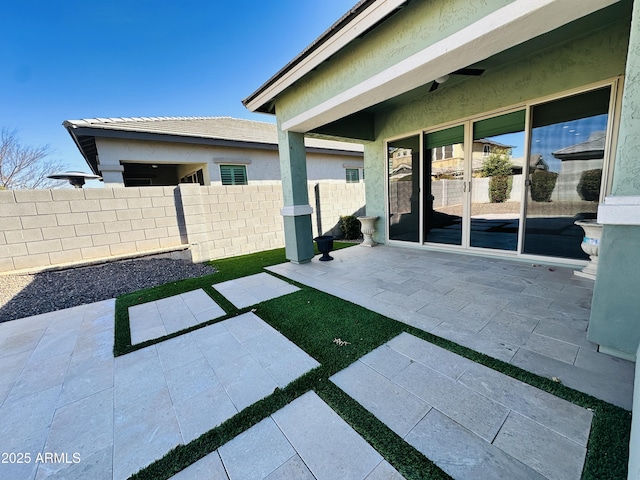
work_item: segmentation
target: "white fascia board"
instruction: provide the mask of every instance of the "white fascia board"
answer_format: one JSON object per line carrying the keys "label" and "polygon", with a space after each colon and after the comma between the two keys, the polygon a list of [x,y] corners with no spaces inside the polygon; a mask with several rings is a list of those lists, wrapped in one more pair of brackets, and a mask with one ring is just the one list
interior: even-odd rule
{"label": "white fascia board", "polygon": [[439,77],[470,65],[519,44],[560,27],[570,22],[613,4],[620,0],[516,0],[444,39],[403,60],[379,73],[310,109],[282,123],[283,131],[306,132],[364,109],[423,85]]}
{"label": "white fascia board", "polygon": [[408,0],[385,0],[376,2],[359,15],[349,24],[336,33],[332,38],[321,45],[280,77],[271,85],[246,105],[249,110],[254,112],[266,103],[272,100],[276,96],[343,48],[407,1]]}

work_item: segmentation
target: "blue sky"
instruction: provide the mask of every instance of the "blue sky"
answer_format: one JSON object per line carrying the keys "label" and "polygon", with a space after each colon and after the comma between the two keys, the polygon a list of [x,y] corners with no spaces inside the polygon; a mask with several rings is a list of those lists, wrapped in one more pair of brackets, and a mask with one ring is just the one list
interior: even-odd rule
{"label": "blue sky", "polygon": [[48,144],[53,152],[51,157],[65,161],[71,170],[90,171],[62,124],[64,120],[101,117],[168,116],[229,116],[274,122],[273,116],[249,113],[240,101],[253,92],[353,6],[357,0],[111,0],[104,2],[37,0],[29,2],[14,1],[3,5],[3,26],[0,30],[0,128],[17,129],[21,143],[35,146]]}

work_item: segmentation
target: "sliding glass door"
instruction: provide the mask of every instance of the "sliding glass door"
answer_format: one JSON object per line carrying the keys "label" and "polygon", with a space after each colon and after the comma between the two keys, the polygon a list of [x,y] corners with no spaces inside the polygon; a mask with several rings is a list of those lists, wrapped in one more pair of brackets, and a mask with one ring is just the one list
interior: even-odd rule
{"label": "sliding glass door", "polygon": [[580,259],[588,258],[580,246],[583,235],[582,229],[574,224],[576,220],[596,218],[601,188],[611,87],[601,89],[533,106],[531,114],[532,124],[530,150],[530,164],[528,184],[523,253]]}
{"label": "sliding glass door", "polygon": [[472,178],[470,220],[470,246],[511,251],[516,251],[518,246],[518,235],[520,222],[522,189],[523,182],[522,175],[525,158],[524,143],[526,110],[518,111],[478,121],[473,124],[473,150],[471,154],[472,168]]}
{"label": "sliding glass door", "polygon": [[389,239],[411,242],[419,242],[420,214],[420,137],[416,135],[388,143],[387,149],[388,171],[388,196],[389,228]]}
{"label": "sliding glass door", "polygon": [[603,184],[607,147],[606,132],[610,130],[609,106],[613,86],[607,86],[551,101],[528,105],[506,113],[470,119],[453,126],[410,136],[387,143],[389,240],[496,251],[577,259],[587,259],[580,246],[584,234],[574,221],[595,218]]}
{"label": "sliding glass door", "polygon": [[464,125],[424,134],[425,168],[424,189],[423,242],[428,243],[434,243],[452,245],[462,245],[463,217],[466,198],[464,135]]}

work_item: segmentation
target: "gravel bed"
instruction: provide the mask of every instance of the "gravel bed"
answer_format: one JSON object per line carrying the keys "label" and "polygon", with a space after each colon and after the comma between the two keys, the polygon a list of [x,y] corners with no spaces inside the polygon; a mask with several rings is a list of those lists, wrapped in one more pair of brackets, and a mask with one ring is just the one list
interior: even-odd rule
{"label": "gravel bed", "polygon": [[71,268],[66,270],[44,272],[30,275],[14,275],[0,276],[0,322],[11,320],[113,298],[123,294],[183,279],[202,276],[216,272],[213,267],[203,264],[194,264],[189,261],[156,258],[118,261],[92,266]]}

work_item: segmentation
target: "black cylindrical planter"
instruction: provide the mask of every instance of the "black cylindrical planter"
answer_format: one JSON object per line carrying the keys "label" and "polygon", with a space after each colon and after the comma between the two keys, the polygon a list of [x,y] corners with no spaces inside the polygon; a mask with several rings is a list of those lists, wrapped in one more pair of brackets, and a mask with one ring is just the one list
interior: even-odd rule
{"label": "black cylindrical planter", "polygon": [[329,235],[325,235],[323,236],[319,236],[313,239],[317,242],[318,249],[323,256],[318,261],[328,261],[333,260],[333,257],[329,256],[329,252],[333,249],[333,243],[334,237]]}

